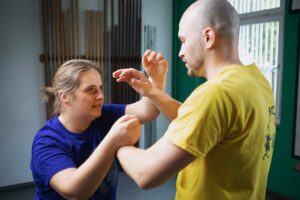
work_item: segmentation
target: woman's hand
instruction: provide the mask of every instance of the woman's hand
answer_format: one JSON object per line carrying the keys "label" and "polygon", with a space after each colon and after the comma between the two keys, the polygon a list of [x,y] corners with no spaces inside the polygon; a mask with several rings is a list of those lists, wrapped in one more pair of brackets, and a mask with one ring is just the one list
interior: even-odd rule
{"label": "woman's hand", "polygon": [[136,143],[137,142],[140,135],[141,130],[141,126],[138,119],[133,115],[125,115],[121,117],[113,124],[107,136],[112,137],[117,148],[117,149],[123,146],[128,145],[132,145]]}

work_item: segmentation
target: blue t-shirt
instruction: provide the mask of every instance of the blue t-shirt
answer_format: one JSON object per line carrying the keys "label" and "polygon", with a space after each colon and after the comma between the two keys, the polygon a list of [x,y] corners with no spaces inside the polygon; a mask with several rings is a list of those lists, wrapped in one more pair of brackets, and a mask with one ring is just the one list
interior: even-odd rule
{"label": "blue t-shirt", "polygon": [[[83,133],[79,134],[73,133],[67,130],[61,123],[56,116],[49,120],[37,133],[33,141],[32,149],[31,168],[33,176],[33,179],[36,185],[36,190],[35,199],[44,200],[58,200],[65,199],[50,187],[50,178],[58,172],[68,168],[78,168],[92,154],[94,150],[103,139],[108,132],[115,121],[125,113],[125,105],[109,104],[111,105],[103,105],[102,110],[102,115],[93,121],[90,125]],[[105,200],[115,200],[118,180],[118,169],[116,161],[114,161],[108,173],[99,187],[95,192],[90,199]]]}

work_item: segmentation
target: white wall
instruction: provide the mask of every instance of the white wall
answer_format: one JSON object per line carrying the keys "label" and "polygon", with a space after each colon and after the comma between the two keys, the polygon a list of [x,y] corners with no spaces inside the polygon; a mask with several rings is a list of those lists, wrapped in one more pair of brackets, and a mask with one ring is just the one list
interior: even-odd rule
{"label": "white wall", "polygon": [[[156,50],[163,53],[165,57],[169,62],[169,68],[167,78],[167,85],[166,92],[171,95],[171,87],[172,53],[172,0],[142,0],[142,25],[148,24],[146,25],[156,26],[156,30],[157,34],[156,39]],[[165,132],[170,122],[161,114],[156,121],[156,139],[160,138]]]}
{"label": "white wall", "polygon": [[0,9],[0,23],[1,27],[0,36],[0,93],[0,156],[1,160],[0,171],[0,187],[32,181],[31,172],[29,166],[31,155],[31,146],[33,138],[36,132],[45,121],[45,108],[42,103],[40,90],[44,82],[44,77],[43,66],[39,61],[39,56],[42,52],[42,39],[39,4],[41,0],[28,0],[24,1],[14,0],[1,0]]}

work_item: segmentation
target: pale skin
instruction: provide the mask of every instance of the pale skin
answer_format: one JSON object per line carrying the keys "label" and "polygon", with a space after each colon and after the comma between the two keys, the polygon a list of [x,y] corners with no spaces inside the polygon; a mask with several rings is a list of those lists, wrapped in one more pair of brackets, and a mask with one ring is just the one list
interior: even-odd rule
{"label": "pale skin", "polygon": [[[182,150],[169,141],[166,137],[163,137],[147,150],[136,148],[132,146],[121,147],[117,152],[117,156],[123,168],[128,175],[134,179],[138,186],[145,189],[157,186],[163,183],[178,173],[184,167],[196,158],[189,153]],[[134,69],[130,68],[131,69],[121,69],[112,74],[115,79],[116,77],[118,82],[128,82],[136,91],[152,100],[153,102],[167,118],[171,121],[177,117],[177,111],[181,104],[181,103],[172,98],[163,91],[152,84],[150,80],[146,78],[144,74]],[[143,64],[149,75],[151,76],[152,80],[158,80],[157,76],[161,77],[165,77],[165,75],[162,76],[159,72],[166,73],[167,63],[164,59],[161,53],[148,50],[145,53],[143,57]],[[158,72],[154,73],[156,69]]]}
{"label": "pale skin", "polygon": [[[209,80],[216,76],[218,72],[229,65],[236,64],[241,64],[238,56],[237,41],[228,41],[222,38],[213,27],[209,26],[205,27],[199,27],[199,19],[205,20],[199,16],[199,9],[203,9],[203,4],[210,3],[209,0],[203,1],[198,1],[191,5],[185,12],[180,22],[178,37],[182,43],[179,55],[186,65],[189,76],[204,76]],[[117,151],[117,156],[123,168],[128,175],[133,178],[140,187],[145,189],[157,186],[168,180],[197,158],[185,150],[178,147],[168,140],[166,136],[164,136],[148,149],[141,149],[131,146],[122,147]],[[128,82],[137,92],[150,98],[160,111],[164,114],[171,120],[177,118],[177,113],[180,103],[173,99],[148,81],[143,74],[133,69],[122,69],[117,72],[118,76],[114,76],[120,81]],[[158,64],[152,70],[165,66]],[[145,70],[149,67],[145,61],[144,63]],[[147,61],[147,56],[142,59]],[[158,73],[151,72],[154,76]]]}
{"label": "pale skin", "polygon": [[146,50],[143,56],[143,65],[147,72],[150,78],[147,79],[142,72],[136,70],[131,68],[129,69],[122,69],[118,70],[113,73],[113,77],[117,79],[117,82],[126,82],[132,86],[138,93],[145,97],[149,98],[156,107],[171,121],[177,117],[177,111],[181,103],[177,101],[164,92],[165,86],[165,82],[167,71],[168,65],[167,61],[162,54],[151,50]]}
{"label": "pale skin", "polygon": [[[66,199],[86,199],[90,197],[100,185],[107,173],[114,159],[117,150],[121,147],[127,145],[132,145],[137,142],[141,131],[140,123],[146,122],[155,118],[160,113],[147,98],[142,98],[141,100],[126,107],[125,113],[126,115],[117,120],[112,127],[107,135],[90,156],[79,168],[68,168],[57,173],[50,179],[50,186]],[[67,94],[63,91],[58,92],[62,104],[59,119],[68,130],[79,134],[85,130],[95,118],[101,116],[101,108],[104,101],[104,97],[102,91],[102,80],[100,75],[95,69],[90,69],[87,71],[82,73],[79,79],[79,83],[74,94]],[[145,109],[138,109],[142,107]]]}

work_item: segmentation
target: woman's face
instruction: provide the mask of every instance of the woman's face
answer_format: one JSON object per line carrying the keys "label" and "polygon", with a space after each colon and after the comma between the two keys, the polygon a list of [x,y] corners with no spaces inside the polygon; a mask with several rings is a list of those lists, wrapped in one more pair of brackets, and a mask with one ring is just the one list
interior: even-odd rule
{"label": "woman's face", "polygon": [[76,90],[75,90],[74,94],[70,95],[70,103],[69,108],[70,106],[69,113],[78,117],[83,117],[84,119],[93,120],[98,117],[101,116],[101,109],[104,101],[104,97],[102,87],[103,87],[102,82],[102,80],[100,74],[94,69],[89,69],[89,70],[82,73],[81,74],[79,78],[79,83]]}

